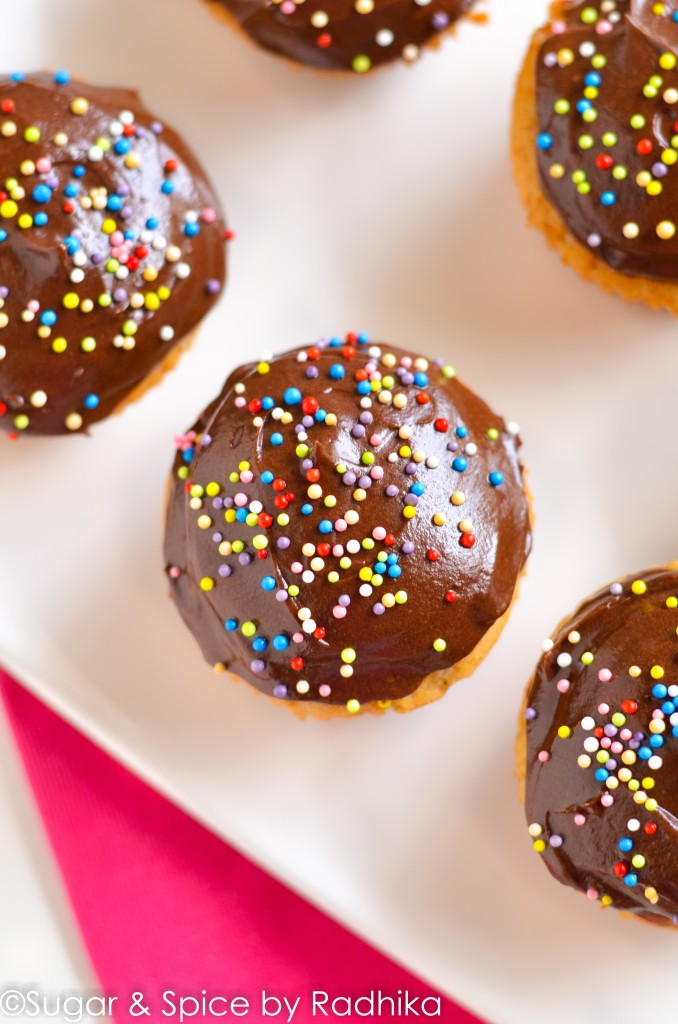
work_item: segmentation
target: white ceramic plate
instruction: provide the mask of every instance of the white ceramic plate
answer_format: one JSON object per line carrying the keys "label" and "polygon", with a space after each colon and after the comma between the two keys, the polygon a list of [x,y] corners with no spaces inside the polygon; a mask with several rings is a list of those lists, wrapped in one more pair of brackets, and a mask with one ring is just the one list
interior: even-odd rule
{"label": "white ceramic plate", "polygon": [[[543,16],[542,0],[494,1],[490,27],[468,25],[415,67],[397,66],[364,79],[321,77],[260,54],[194,0],[117,0],[114,6],[82,0],[25,0],[12,6],[11,30],[0,33],[0,67],[63,67],[96,81],[138,85],[150,106],[184,131],[208,165],[239,238],[231,247],[231,277],[225,298],[176,372],[125,415],[96,428],[93,436],[0,442],[0,658],[50,704],[210,827],[357,931],[495,1024],[599,1024],[602,1016],[619,1024],[665,1018],[678,997],[674,937],[618,918],[553,883],[530,847],[514,781],[514,729],[523,687],[544,636],[585,593],[619,574],[677,557],[675,470],[678,330],[670,316],[626,306],[576,279],[524,224],[507,160],[507,136],[512,85],[530,30]],[[448,360],[499,412],[521,421],[537,516],[535,546],[523,592],[507,631],[483,668],[440,703],[411,715],[325,724],[299,721],[209,670],[169,601],[160,557],[163,492],[175,433],[188,426],[239,360],[353,328]],[[623,984],[631,965],[638,982]]]}

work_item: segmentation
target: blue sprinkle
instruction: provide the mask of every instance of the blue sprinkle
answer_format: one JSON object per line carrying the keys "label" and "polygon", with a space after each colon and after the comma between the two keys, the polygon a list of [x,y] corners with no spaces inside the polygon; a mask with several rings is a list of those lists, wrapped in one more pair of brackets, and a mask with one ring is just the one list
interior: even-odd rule
{"label": "blue sprinkle", "polygon": [[265,576],[261,582],[262,590],[269,591],[273,590],[276,586],[276,582],[273,576]]}
{"label": "blue sprinkle", "polygon": [[186,462],[190,463],[192,460],[194,452],[194,448],[190,447],[183,452],[182,457]]}
{"label": "blue sprinkle", "polygon": [[664,740],[661,735],[653,734],[649,741],[651,747],[656,749],[663,746]]}
{"label": "blue sprinkle", "polygon": [[79,190],[77,185],[73,183],[69,183],[64,189],[64,193],[68,198],[72,198],[78,195]]}
{"label": "blue sprinkle", "polygon": [[273,638],[272,643],[274,648],[279,651],[284,651],[289,645],[289,641],[287,637],[282,634],[278,634]]}
{"label": "blue sprinkle", "polygon": [[229,631],[235,631],[238,627],[238,620],[235,618],[229,618],[225,623],[225,628]]}
{"label": "blue sprinkle", "polygon": [[678,726],[673,726],[672,731],[672,735],[677,738],[678,738]]}
{"label": "blue sprinkle", "polygon": [[322,520],[319,524],[319,531],[324,534],[329,534],[333,529],[333,525],[331,521],[327,520]]}
{"label": "blue sprinkle", "polygon": [[365,332],[359,332],[357,339],[360,344],[365,344],[369,342],[369,335]]}
{"label": "blue sprinkle", "polygon": [[54,325],[57,319],[57,316],[55,312],[51,310],[46,310],[40,315],[40,320],[43,325],[50,326]]}
{"label": "blue sprinkle", "polygon": [[642,746],[638,751],[638,755],[641,760],[648,760],[652,756],[652,752],[651,748],[646,746]]}
{"label": "blue sprinkle", "polygon": [[268,641],[263,637],[255,637],[252,643],[252,647],[254,651],[259,653],[265,651],[268,645]]}
{"label": "blue sprinkle", "polygon": [[21,82],[25,80],[25,74],[22,72],[14,72],[11,76],[11,80],[15,82]]}
{"label": "blue sprinkle", "polygon": [[606,769],[602,768],[597,769],[595,773],[595,777],[596,781],[600,782],[604,782],[609,778],[609,773]]}
{"label": "blue sprinkle", "polygon": [[164,180],[161,186],[161,192],[167,195],[173,194],[175,186],[173,182],[169,180]]}
{"label": "blue sprinkle", "polygon": [[605,206],[611,206],[615,204],[617,196],[613,192],[607,191],[601,195],[601,203]]}
{"label": "blue sprinkle", "polygon": [[50,187],[44,183],[40,183],[33,188],[32,196],[35,202],[43,204],[48,202],[52,197],[52,191]]}
{"label": "blue sprinkle", "polygon": [[578,112],[582,113],[587,110],[590,109],[592,105],[590,101],[586,99],[580,99],[576,105],[576,108]]}
{"label": "blue sprinkle", "polygon": [[374,571],[381,575],[387,574],[387,567],[386,562],[380,561],[375,564]]}
{"label": "blue sprinkle", "polygon": [[596,87],[600,86],[602,80],[600,75],[595,72],[589,72],[585,77],[584,82],[587,87]]}
{"label": "blue sprinkle", "polygon": [[44,211],[40,211],[35,214],[34,221],[35,225],[39,226],[43,226],[48,223],[49,217]]}
{"label": "blue sprinkle", "polygon": [[537,136],[536,143],[538,148],[543,151],[550,149],[553,143],[552,137],[547,133],[542,133]]}
{"label": "blue sprinkle", "polygon": [[5,241],[7,238],[7,231],[3,229],[0,229],[0,243]]}
{"label": "blue sprinkle", "polygon": [[64,244],[66,245],[68,254],[72,255],[77,252],[80,247],[80,243],[78,239],[74,237],[69,235],[64,240]]}
{"label": "blue sprinkle", "polygon": [[313,510],[313,506],[308,503],[304,503],[306,504],[302,505],[300,510],[303,515],[307,515],[311,514]]}
{"label": "blue sprinkle", "polygon": [[265,410],[269,410],[274,407],[275,403],[273,398],[269,396],[264,396],[261,401],[262,403],[262,408]]}
{"label": "blue sprinkle", "polygon": [[468,464],[466,458],[458,457],[454,459],[452,464],[452,468],[459,472],[462,472],[466,470]]}
{"label": "blue sprinkle", "polygon": [[96,409],[99,404],[99,397],[93,393],[86,396],[84,403],[85,407],[89,409]]}
{"label": "blue sprinkle", "polygon": [[334,335],[330,341],[330,347],[340,347],[343,343],[342,339]]}
{"label": "blue sprinkle", "polygon": [[468,428],[462,425],[461,425],[456,428],[455,433],[458,438],[465,438],[468,434]]}
{"label": "blue sprinkle", "polygon": [[317,409],[314,415],[314,419],[318,422],[324,422],[326,418],[327,414],[326,410],[322,409]]}
{"label": "blue sprinkle", "polygon": [[127,229],[124,233],[124,238],[127,240],[131,241],[135,239],[135,235],[133,231]]}
{"label": "blue sprinkle", "polygon": [[245,522],[248,514],[249,514],[247,509],[242,507],[237,509],[236,514],[236,521],[241,522]]}
{"label": "blue sprinkle", "polygon": [[632,839],[628,837],[623,837],[625,838],[620,839],[618,844],[619,848],[622,852],[628,852],[632,850],[634,845]]}
{"label": "blue sprinkle", "polygon": [[397,563],[398,559],[398,555],[395,553],[390,553],[387,557],[386,561],[388,565],[392,565]]}
{"label": "blue sprinkle", "polygon": [[123,202],[122,198],[119,196],[114,194],[109,197],[107,204],[107,209],[114,211],[118,211],[122,208]]}
{"label": "blue sprinkle", "polygon": [[159,221],[156,217],[151,217],[146,220],[145,226],[149,230],[156,230],[159,225]]}
{"label": "blue sprinkle", "polygon": [[282,434],[278,432],[272,434],[270,439],[272,444],[275,446],[278,446],[282,444],[284,439]]}
{"label": "blue sprinkle", "polygon": [[677,11],[672,14],[672,20],[676,23],[678,23],[678,11]]}
{"label": "blue sprinkle", "polygon": [[130,141],[126,138],[119,138],[115,143],[113,148],[116,153],[120,155],[126,154],[130,151],[131,147]]}
{"label": "blue sprinkle", "polygon": [[675,712],[675,704],[671,701],[666,701],[662,706],[662,710],[664,714],[668,716]]}
{"label": "blue sprinkle", "polygon": [[274,478],[274,474],[269,471],[264,471],[261,476],[262,482],[267,485],[273,482]]}
{"label": "blue sprinkle", "polygon": [[396,578],[400,576],[402,571],[399,565],[393,564],[388,567],[387,573],[388,571],[388,576],[392,578]]}
{"label": "blue sprinkle", "polygon": [[365,380],[358,383],[357,388],[358,393],[362,395],[366,395],[370,394],[371,390],[371,385],[369,381]]}
{"label": "blue sprinkle", "polygon": [[198,222],[187,222],[184,227],[184,234],[188,237],[193,237],[197,236],[200,232],[200,226]]}
{"label": "blue sprinkle", "polygon": [[418,387],[425,387],[428,383],[429,378],[426,373],[421,372],[417,372],[414,376],[414,384]]}
{"label": "blue sprinkle", "polygon": [[624,884],[629,887],[633,887],[637,884],[638,880],[637,875],[633,873],[628,873],[624,878]]}
{"label": "blue sprinkle", "polygon": [[652,689],[652,694],[655,698],[663,700],[667,696],[668,692],[667,688],[664,684],[660,683],[656,683]]}
{"label": "blue sprinkle", "polygon": [[71,77],[69,71],[64,69],[60,69],[55,73],[54,80],[56,84],[60,85],[64,85],[69,83]]}
{"label": "blue sprinkle", "polygon": [[74,167],[72,172],[73,176],[77,178],[81,178],[85,176],[86,172],[86,168],[82,165],[79,164]]}
{"label": "blue sprinkle", "polygon": [[330,367],[329,374],[332,379],[339,380],[343,379],[345,375],[345,370],[343,364],[334,364]]}
{"label": "blue sprinkle", "polygon": [[425,491],[425,486],[420,482],[416,482],[410,488],[411,492],[420,497]]}
{"label": "blue sprinkle", "polygon": [[286,404],[291,405],[296,405],[301,401],[302,397],[300,390],[294,387],[290,387],[285,390],[283,398]]}
{"label": "blue sprinkle", "polygon": [[504,477],[502,473],[498,471],[494,471],[489,474],[488,479],[491,485],[494,487],[500,486],[504,481]]}

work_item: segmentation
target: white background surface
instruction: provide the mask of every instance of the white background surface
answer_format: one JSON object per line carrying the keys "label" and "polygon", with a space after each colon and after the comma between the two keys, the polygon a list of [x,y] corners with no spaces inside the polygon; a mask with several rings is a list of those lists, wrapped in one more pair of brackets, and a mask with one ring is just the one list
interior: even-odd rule
{"label": "white background surface", "polygon": [[[0,40],[1,67],[63,67],[96,81],[139,85],[149,106],[182,130],[201,155],[222,195],[238,239],[231,248],[231,277],[225,298],[176,372],[142,402],[86,438],[32,439],[1,445],[0,539],[4,585],[0,590],[0,657],[51,703],[223,835],[434,983],[499,1024],[597,1024],[604,1017],[625,1024],[665,1019],[678,998],[675,936],[626,922],[555,885],[531,850],[513,778],[514,727],[523,688],[544,636],[580,598],[612,577],[676,557],[675,428],[678,332],[670,316],[629,307],[579,281],[524,225],[506,154],[511,87],[530,31],[543,18],[543,0],[494,0],[490,28],[468,25],[414,68],[398,66],[365,78],[330,78],[296,69],[256,51],[193,0],[116,0],[115,5],[73,0],[21,0]],[[353,328],[455,363],[461,376],[507,417],[520,420],[537,516],[534,556],[510,626],[485,666],[439,704],[405,717],[303,724],[208,669],[167,599],[160,552],[162,499],[173,434],[187,427],[239,360]],[[34,976],[78,969],[46,948],[35,953]],[[632,966],[646,981],[626,987],[616,972]],[[0,924],[0,954],[12,942]]]}

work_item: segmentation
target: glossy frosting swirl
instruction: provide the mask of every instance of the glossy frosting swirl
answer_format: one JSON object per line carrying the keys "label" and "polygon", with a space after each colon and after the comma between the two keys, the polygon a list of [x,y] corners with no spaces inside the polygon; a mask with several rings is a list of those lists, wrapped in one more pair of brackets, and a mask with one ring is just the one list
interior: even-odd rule
{"label": "glossy frosting swirl", "polygon": [[551,25],[540,33],[536,75],[538,125],[537,158],[542,189],[574,236],[612,268],[626,274],[671,281],[678,279],[678,108],[678,5],[674,0],[657,4],[651,0],[587,0],[553,4]]}
{"label": "glossy frosting swirl", "polygon": [[225,278],[224,226],[217,199],[198,162],[178,135],[147,112],[136,92],[77,83],[64,71],[53,74],[16,75],[0,77],[0,429],[46,434],[83,431],[121,405],[214,304]]}
{"label": "glossy frosting swirl", "polygon": [[596,593],[560,626],[541,659],[527,694],[526,813],[534,846],[556,879],[607,905],[664,923],[678,923],[678,718],[678,570],[654,569],[614,584]]}
{"label": "glossy frosting swirl", "polygon": [[230,669],[269,696],[339,705],[356,712],[367,702],[396,700],[412,693],[429,673],[455,664],[472,651],[490,627],[509,607],[530,546],[529,512],[519,459],[517,434],[457,379],[452,368],[351,334],[237,369],[191,431],[179,438],[168,508],[165,557],[175,603],[212,666]]}
{"label": "glossy frosting swirl", "polygon": [[327,70],[350,70],[363,74],[375,66],[400,58],[412,62],[419,57],[421,48],[455,22],[472,7],[475,0],[304,0],[210,0],[224,8],[259,45],[298,62]]}

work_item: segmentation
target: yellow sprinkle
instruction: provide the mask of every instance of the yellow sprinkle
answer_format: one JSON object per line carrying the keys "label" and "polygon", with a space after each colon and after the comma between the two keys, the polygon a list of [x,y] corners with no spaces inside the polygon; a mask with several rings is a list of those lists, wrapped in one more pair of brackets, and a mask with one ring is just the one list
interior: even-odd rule
{"label": "yellow sprinkle", "polygon": [[647,589],[647,585],[645,581],[638,579],[633,582],[631,586],[632,592],[636,595],[642,595],[646,593]]}
{"label": "yellow sprinkle", "polygon": [[342,661],[347,664],[351,664],[355,661],[356,657],[356,651],[352,648],[346,648],[342,650],[340,657]]}
{"label": "yellow sprinkle", "polygon": [[346,707],[347,711],[351,714],[355,714],[360,711],[361,706],[359,701],[356,699],[351,699],[347,702]]}
{"label": "yellow sprinkle", "polygon": [[567,726],[564,725],[559,727],[558,732],[559,737],[564,739],[570,737],[571,733],[571,729]]}
{"label": "yellow sprinkle", "polygon": [[214,580],[208,577],[203,577],[200,581],[200,588],[204,591],[211,591],[214,587]]}
{"label": "yellow sprinkle", "polygon": [[416,515],[416,510],[415,506],[408,505],[403,508],[403,516],[407,519],[413,519]]}
{"label": "yellow sprinkle", "polygon": [[654,665],[650,671],[652,678],[657,680],[663,678],[664,674],[664,669],[658,665]]}
{"label": "yellow sprinkle", "polygon": [[76,97],[71,101],[70,108],[71,112],[77,116],[83,116],[89,110],[89,103],[87,99],[83,97]]}
{"label": "yellow sprinkle", "polygon": [[546,849],[546,842],[542,839],[537,839],[533,844],[533,848],[536,852],[541,853]]}

